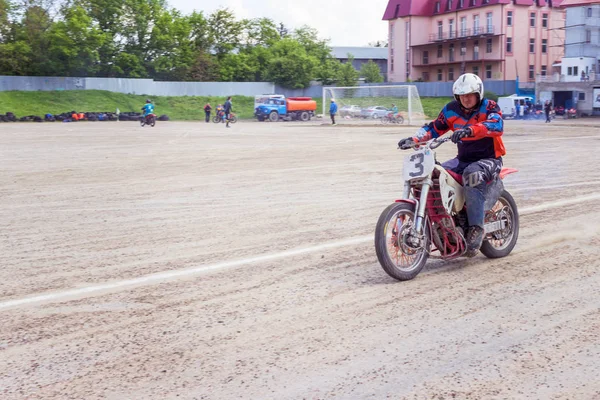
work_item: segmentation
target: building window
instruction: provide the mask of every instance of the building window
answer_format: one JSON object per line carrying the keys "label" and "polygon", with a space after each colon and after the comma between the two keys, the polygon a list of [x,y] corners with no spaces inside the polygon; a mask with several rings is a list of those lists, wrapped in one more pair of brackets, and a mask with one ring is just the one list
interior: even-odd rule
{"label": "building window", "polygon": [[529,68],[529,79],[532,80],[534,79],[535,75],[535,69],[534,65],[530,65]]}
{"label": "building window", "polygon": [[449,22],[449,36],[450,38],[454,38],[454,19],[450,19]]}
{"label": "building window", "polygon": [[543,65],[542,67],[541,65],[541,74],[542,76],[546,76],[547,74],[547,66]]}
{"label": "building window", "polygon": [[464,36],[463,37],[467,35],[467,18],[465,17],[461,17],[460,24],[460,36]]}
{"label": "building window", "polygon": [[530,13],[530,27],[535,27],[535,23],[536,13]]}
{"label": "building window", "polygon": [[450,44],[449,47],[449,61],[452,62],[454,61],[454,44]]}
{"label": "building window", "polygon": [[507,37],[506,40],[506,52],[508,53],[512,53],[512,39],[511,37]]}
{"label": "building window", "polygon": [[438,58],[442,58],[443,56],[443,47],[442,45],[438,45],[437,50],[437,56]]}
{"label": "building window", "polygon": [[461,41],[460,48],[460,55],[462,56],[466,55],[466,43],[464,40],[462,43]]}
{"label": "building window", "polygon": [[588,8],[587,9],[587,17],[590,17],[591,19],[592,15],[592,8],[590,7]]}
{"label": "building window", "polygon": [[475,6],[475,0],[470,0],[470,6]]}
{"label": "building window", "polygon": [[479,58],[479,50],[478,41],[474,41],[473,56],[473,60],[478,60]]}
{"label": "building window", "polygon": [[453,81],[454,79],[454,70],[452,67],[448,69],[448,79],[449,81]]}
{"label": "building window", "polygon": [[531,53],[535,53],[535,39],[530,39],[529,42],[529,52]]}
{"label": "building window", "polygon": [[435,8],[434,12],[437,13],[441,12],[440,11],[440,3],[438,0],[435,4]]}
{"label": "building window", "polygon": [[472,73],[476,75],[479,75],[479,67],[477,66],[473,66],[472,69]]}
{"label": "building window", "polygon": [[423,71],[422,76],[423,81],[428,82],[429,80],[429,72],[424,72]]}
{"label": "building window", "polygon": [[579,92],[579,97],[577,98],[581,101],[585,101],[585,92]]}
{"label": "building window", "polygon": [[541,50],[543,54],[547,53],[547,39],[542,39],[542,43]]}
{"label": "building window", "polygon": [[490,65],[486,65],[486,74],[485,72],[486,79],[491,79],[492,77],[492,66]]}
{"label": "building window", "polygon": [[439,40],[443,39],[443,23],[442,21],[438,21],[438,26],[437,24],[438,30],[438,38]]}
{"label": "building window", "polygon": [[479,32],[479,15],[475,15],[473,18],[473,34],[478,34]]}
{"label": "building window", "polygon": [[437,79],[438,81],[442,81],[443,79],[443,73],[442,69],[438,69],[437,72]]}
{"label": "building window", "polygon": [[486,19],[487,33],[493,33],[493,15],[491,12],[486,14]]}
{"label": "building window", "polygon": [[492,45],[492,40],[490,37],[486,42],[486,53],[492,53],[493,50]]}
{"label": "building window", "polygon": [[544,28],[548,28],[548,14],[544,13],[543,15],[542,13],[542,27]]}
{"label": "building window", "polygon": [[450,11],[452,8],[452,0],[447,0],[447,4],[446,11]]}
{"label": "building window", "polygon": [[592,31],[590,30],[586,30],[586,43],[591,43]]}
{"label": "building window", "polygon": [[578,76],[578,66],[574,66],[573,69],[573,74],[574,76]]}
{"label": "building window", "polygon": [[507,26],[512,26],[513,20],[513,11],[508,11],[507,14]]}
{"label": "building window", "polygon": [[425,65],[429,63],[428,51],[423,51],[422,56],[422,63]]}
{"label": "building window", "polygon": [[573,75],[572,71],[572,67],[568,67],[567,74],[567,75],[571,76]]}
{"label": "building window", "polygon": [[463,8],[464,2],[464,0],[458,0],[458,4],[457,7],[458,9]]}

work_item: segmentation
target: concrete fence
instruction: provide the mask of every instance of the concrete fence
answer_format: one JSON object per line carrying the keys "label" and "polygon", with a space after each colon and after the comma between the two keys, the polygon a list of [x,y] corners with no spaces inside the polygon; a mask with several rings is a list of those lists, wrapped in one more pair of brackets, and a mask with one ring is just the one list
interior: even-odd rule
{"label": "concrete fence", "polygon": [[[150,79],[106,78],[49,77],[0,76],[0,91],[42,91],[65,90],[103,90],[120,93],[155,96],[214,96],[225,97],[229,95],[254,96],[260,94],[283,94],[289,97],[306,96],[316,98],[322,97],[322,85],[314,85],[305,89],[287,89],[268,82],[161,82]],[[364,84],[360,86],[385,85],[413,85],[417,87],[421,97],[452,97],[452,82],[412,82],[408,83],[394,82],[392,83]],[[500,81],[484,80],[485,89],[500,95],[508,95],[516,93],[516,81]]]}

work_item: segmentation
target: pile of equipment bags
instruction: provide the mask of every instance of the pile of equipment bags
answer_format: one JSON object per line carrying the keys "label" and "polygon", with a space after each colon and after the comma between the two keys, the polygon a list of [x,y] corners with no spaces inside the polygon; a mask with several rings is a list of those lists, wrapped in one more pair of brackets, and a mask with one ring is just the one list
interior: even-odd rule
{"label": "pile of equipment bags", "polygon": [[[18,118],[13,112],[8,112],[5,114],[0,114],[0,122],[53,122],[57,121],[62,122],[93,121],[139,121],[141,118],[141,114],[136,112],[126,112],[117,114],[113,112],[81,112],[72,111],[54,115],[50,114],[45,114],[43,117],[34,115],[25,116]],[[157,119],[160,121],[169,121],[169,117],[166,115],[162,115]]]}

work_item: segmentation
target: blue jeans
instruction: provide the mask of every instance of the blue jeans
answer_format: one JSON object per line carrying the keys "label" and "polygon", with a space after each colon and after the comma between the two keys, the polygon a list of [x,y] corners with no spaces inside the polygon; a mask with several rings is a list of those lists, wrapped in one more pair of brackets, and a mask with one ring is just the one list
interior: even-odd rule
{"label": "blue jeans", "polygon": [[503,165],[502,158],[496,158],[484,159],[473,162],[466,162],[458,160],[458,158],[454,158],[443,163],[442,165],[446,170],[450,170],[463,176],[463,186],[465,190],[465,199],[469,226],[475,226],[484,227],[484,222],[485,212],[484,207],[487,184],[498,177]]}

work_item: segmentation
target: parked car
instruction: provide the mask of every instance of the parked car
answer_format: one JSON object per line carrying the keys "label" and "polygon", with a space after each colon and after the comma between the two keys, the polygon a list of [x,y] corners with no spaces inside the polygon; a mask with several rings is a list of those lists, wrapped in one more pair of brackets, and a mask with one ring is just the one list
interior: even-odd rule
{"label": "parked car", "polygon": [[345,105],[339,109],[339,113],[341,117],[347,117],[345,116],[356,117],[360,117],[361,115],[361,109],[362,108],[357,105]]}
{"label": "parked car", "polygon": [[361,110],[361,117],[366,118],[382,118],[388,115],[389,111],[391,111],[382,106],[370,106],[372,107],[368,107]]}

